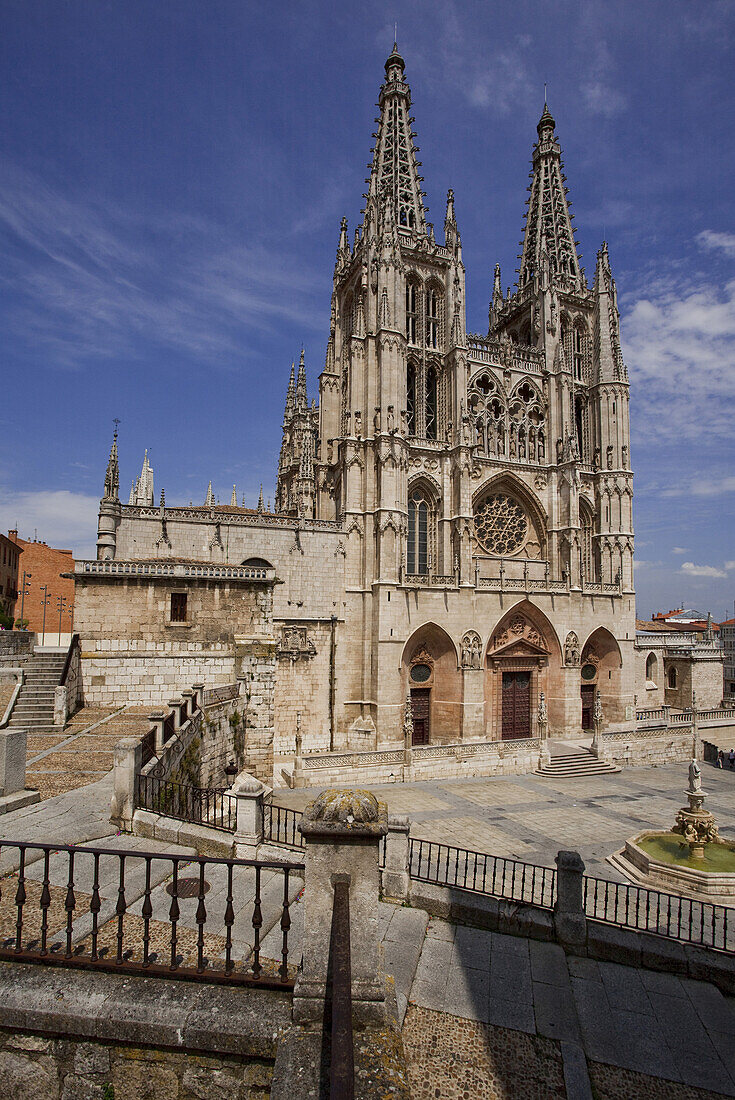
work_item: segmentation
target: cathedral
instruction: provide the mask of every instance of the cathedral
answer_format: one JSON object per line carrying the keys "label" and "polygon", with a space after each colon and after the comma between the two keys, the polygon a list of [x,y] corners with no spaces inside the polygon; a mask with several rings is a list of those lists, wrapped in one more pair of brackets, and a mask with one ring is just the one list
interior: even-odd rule
{"label": "cathedral", "polygon": [[448,192],[442,240],[427,221],[404,61],[395,46],[387,60],[362,221],[351,238],[343,218],[337,248],[326,355],[317,400],[308,400],[304,352],[288,383],[274,507],[253,509],[216,503],[210,486],[203,506],[156,505],[148,455],[126,505],[119,500],[118,441],[113,442],[99,517],[97,561],[77,565],[77,612],[89,701],[111,699],[138,655],[156,659],[133,674],[158,680],[161,698],[197,678],[216,685],[246,674],[256,683],[250,697],[272,700],[269,767],[294,755],[296,741],[303,754],[377,752],[403,745],[407,727],[414,746],[532,741],[542,720],[553,737],[591,730],[595,700],[607,724],[631,718],[636,688],[635,620],[628,377],[620,346],[617,298],[606,243],[599,250],[591,286],[579,262],[559,140],[547,105],[538,121],[517,286],[504,294],[496,265],[486,333],[467,332],[461,235],[452,190]]}

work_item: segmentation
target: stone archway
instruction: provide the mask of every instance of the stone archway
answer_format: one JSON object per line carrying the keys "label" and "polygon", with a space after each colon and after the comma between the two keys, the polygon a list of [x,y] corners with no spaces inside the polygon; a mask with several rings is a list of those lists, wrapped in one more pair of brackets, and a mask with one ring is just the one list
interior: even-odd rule
{"label": "stone archway", "polygon": [[533,737],[537,736],[536,717],[540,693],[545,693],[550,726],[557,721],[557,672],[561,664],[561,653],[555,631],[542,612],[525,600],[510,610],[499,622],[490,639],[486,653],[485,710],[485,735],[495,740],[507,740]]}
{"label": "stone archway", "polygon": [[599,690],[605,725],[611,722],[622,721],[625,717],[625,709],[621,698],[622,680],[622,659],[619,647],[613,635],[605,627],[598,627],[587,639],[581,652],[580,673],[581,719],[583,729],[592,730],[592,717],[590,709],[593,705],[595,693]]}
{"label": "stone archway", "polygon": [[406,643],[402,660],[402,693],[405,700],[406,691],[410,692],[414,733],[413,744],[450,743],[460,740],[462,732],[462,683],[455,645],[447,633],[434,623],[428,623],[418,629]]}

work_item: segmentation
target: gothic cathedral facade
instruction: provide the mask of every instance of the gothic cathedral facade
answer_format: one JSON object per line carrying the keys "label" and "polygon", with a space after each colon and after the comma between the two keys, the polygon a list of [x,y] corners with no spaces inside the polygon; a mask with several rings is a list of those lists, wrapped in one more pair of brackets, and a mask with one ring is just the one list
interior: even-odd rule
{"label": "gothic cathedral facade", "polygon": [[503,297],[499,266],[495,270],[487,336],[466,333],[465,272],[452,190],[448,195],[442,244],[426,218],[403,60],[395,48],[388,58],[363,219],[351,247],[343,219],[337,253],[326,364],[319,381],[319,409],[295,409],[292,384],[287,401],[277,487],[278,511],[337,522],[346,534],[346,616],[353,653],[345,686],[349,720],[395,739],[399,704],[410,690],[415,740],[529,737],[543,690],[551,729],[570,731],[591,723],[592,698],[599,688],[605,715],[619,721],[632,701],[634,620],[632,495],[627,374],[621,355],[616,291],[605,244],[599,253],[592,288],[580,267],[554,120],[546,107],[539,122],[517,290]]}
{"label": "gothic cathedral facade", "polygon": [[[606,724],[631,718],[635,688],[635,620],[628,377],[621,353],[617,301],[606,244],[599,250],[592,286],[580,266],[554,120],[546,107],[538,124],[517,289],[504,295],[496,265],[486,335],[466,332],[465,273],[453,192],[449,191],[442,243],[427,220],[403,60],[395,47],[387,61],[363,220],[351,242],[343,219],[337,251],[325,367],[319,378],[319,403],[308,401],[304,357],[288,386],[274,511],[218,505],[210,489],[202,507],[154,507],[152,471],[147,462],[127,506],[118,501],[117,443],[113,448],[99,521],[98,563],[89,563],[84,584],[125,573],[102,563],[169,560],[271,567],[278,581],[273,590],[273,633],[276,651],[273,760],[292,754],[298,712],[304,752],[382,749],[402,744],[409,706],[415,744],[534,739],[540,712],[554,737],[589,729],[598,692]],[[186,623],[185,652],[222,653],[244,627],[228,620],[228,598],[223,588],[219,640],[197,639],[196,622]],[[179,635],[168,608],[166,644]]]}

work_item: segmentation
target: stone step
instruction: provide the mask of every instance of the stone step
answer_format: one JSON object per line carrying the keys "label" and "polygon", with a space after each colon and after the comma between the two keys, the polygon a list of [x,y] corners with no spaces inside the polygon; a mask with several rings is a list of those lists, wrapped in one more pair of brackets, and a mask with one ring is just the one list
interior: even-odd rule
{"label": "stone step", "polygon": [[586,750],[581,752],[552,756],[549,762],[536,770],[536,774],[551,778],[577,778],[592,775],[619,773],[619,768],[604,761],[599,760]]}

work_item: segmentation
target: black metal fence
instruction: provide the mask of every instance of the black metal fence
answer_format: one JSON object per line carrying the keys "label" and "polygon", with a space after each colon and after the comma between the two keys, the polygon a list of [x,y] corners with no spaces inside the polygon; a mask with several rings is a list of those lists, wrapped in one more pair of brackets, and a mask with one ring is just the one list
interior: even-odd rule
{"label": "black metal fence", "polygon": [[157,813],[185,821],[231,832],[235,830],[237,821],[237,799],[228,793],[229,789],[224,787],[204,788],[177,783],[150,775],[138,774],[136,786],[136,806]]}
{"label": "black metal fence", "polygon": [[455,887],[512,901],[526,903],[545,908],[554,907],[556,870],[505,858],[458,848],[436,842],[412,838],[409,842],[409,867],[412,878],[439,885]]}
{"label": "black metal fence", "polygon": [[303,815],[301,811],[297,811],[286,807],[275,805],[267,800],[264,805],[264,840],[274,844],[296,848],[304,848],[304,841],[298,827]]}
{"label": "black metal fence", "polygon": [[584,875],[584,908],[588,917],[619,926],[645,931],[686,942],[726,951],[735,950],[735,909],[723,905],[704,902],[677,895],[672,895],[641,887]]}
{"label": "black metal fence", "polygon": [[289,964],[290,906],[300,887],[304,864],[201,857],[188,857],[87,846],[74,847],[1,841],[0,848],[5,865],[11,867],[0,881],[0,958],[230,983],[248,983],[291,988],[295,971]]}

